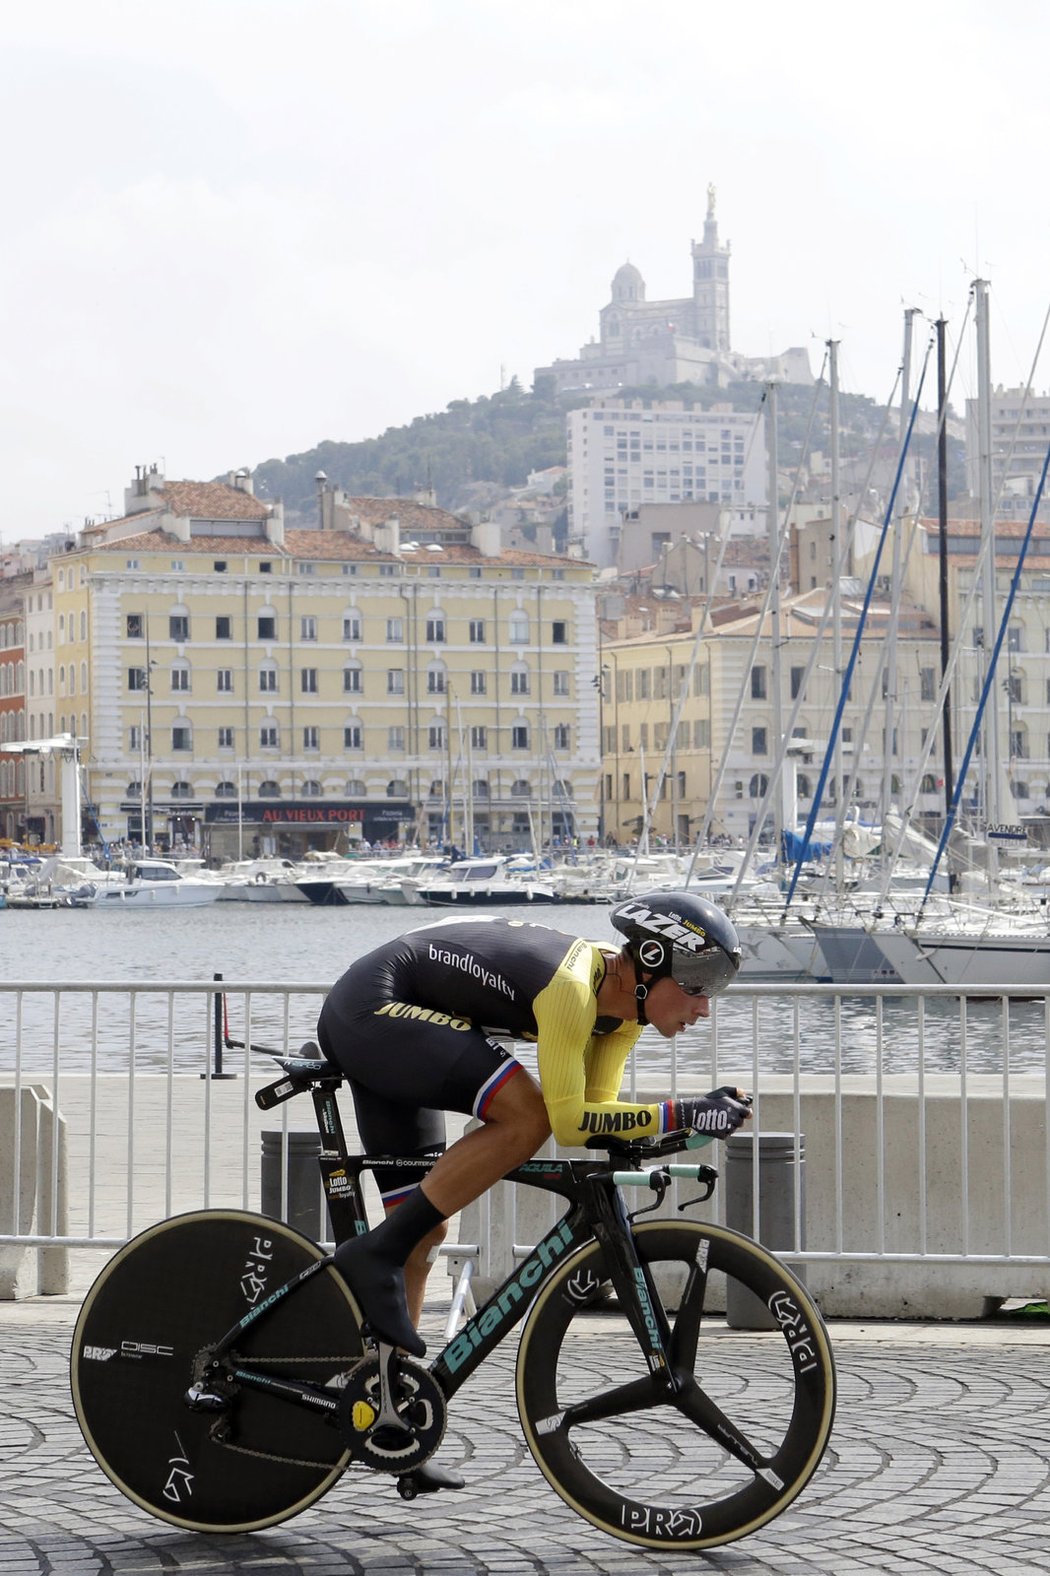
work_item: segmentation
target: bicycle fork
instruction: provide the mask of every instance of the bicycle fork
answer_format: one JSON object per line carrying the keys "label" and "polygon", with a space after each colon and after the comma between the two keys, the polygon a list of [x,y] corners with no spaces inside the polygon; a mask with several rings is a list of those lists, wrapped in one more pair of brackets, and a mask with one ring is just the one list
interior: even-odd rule
{"label": "bicycle fork", "polygon": [[[638,1341],[651,1375],[666,1384],[674,1394],[681,1388],[671,1362],[671,1328],[648,1266],[638,1253],[625,1201],[616,1183],[622,1179],[616,1174],[606,1179],[595,1178],[596,1199],[593,1214],[593,1234],[603,1250],[610,1279],[615,1287],[622,1309]],[[630,1173],[625,1180],[638,1184],[641,1174]]]}

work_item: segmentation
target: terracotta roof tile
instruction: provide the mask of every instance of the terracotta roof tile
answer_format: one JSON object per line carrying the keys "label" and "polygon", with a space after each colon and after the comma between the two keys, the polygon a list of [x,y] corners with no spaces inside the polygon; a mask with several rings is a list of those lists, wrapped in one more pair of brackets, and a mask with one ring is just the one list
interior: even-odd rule
{"label": "terracotta roof tile", "polygon": [[337,507],[350,513],[370,525],[382,524],[394,516],[400,520],[402,528],[411,535],[412,531],[454,531],[460,533],[469,529],[469,524],[452,513],[439,507],[404,498],[354,496],[337,500]]}
{"label": "terracotta roof tile", "polygon": [[177,516],[209,520],[236,519],[266,519],[271,512],[271,506],[247,492],[222,482],[166,481],[163,487],[157,490],[163,499],[165,507]]}
{"label": "terracotta roof tile", "polygon": [[283,558],[288,556],[287,550],[263,536],[233,537],[194,535],[189,541],[154,527],[148,530],[114,540],[97,544],[95,551],[121,552],[131,549],[143,552],[169,552],[184,557],[197,553],[213,556],[233,557],[239,554]]}
{"label": "terracotta roof tile", "polygon": [[376,561],[394,561],[391,554],[379,549],[356,534],[339,530],[322,530],[289,529],[284,532],[284,552],[288,556],[304,560]]}

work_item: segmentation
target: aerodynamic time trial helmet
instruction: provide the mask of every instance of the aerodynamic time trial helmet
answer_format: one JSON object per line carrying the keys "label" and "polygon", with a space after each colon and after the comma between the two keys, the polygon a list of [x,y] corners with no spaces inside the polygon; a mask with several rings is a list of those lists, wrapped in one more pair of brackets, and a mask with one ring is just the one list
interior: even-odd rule
{"label": "aerodynamic time trial helmet", "polygon": [[649,892],[620,901],[610,912],[611,925],[625,937],[636,966],[659,978],[669,975],[688,994],[712,997],[723,991],[734,979],[741,965],[741,950],[737,931],[727,916],[711,902],[687,890]]}

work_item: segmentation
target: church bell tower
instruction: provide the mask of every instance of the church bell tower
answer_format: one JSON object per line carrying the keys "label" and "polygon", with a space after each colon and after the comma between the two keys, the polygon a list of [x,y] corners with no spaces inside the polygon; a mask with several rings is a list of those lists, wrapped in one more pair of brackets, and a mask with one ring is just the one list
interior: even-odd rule
{"label": "church bell tower", "polygon": [[709,184],[707,194],[707,209],[702,242],[692,242],[693,281],[694,336],[705,347],[717,352],[726,353],[730,351],[729,296],[729,245],[720,246],[715,215],[715,187]]}

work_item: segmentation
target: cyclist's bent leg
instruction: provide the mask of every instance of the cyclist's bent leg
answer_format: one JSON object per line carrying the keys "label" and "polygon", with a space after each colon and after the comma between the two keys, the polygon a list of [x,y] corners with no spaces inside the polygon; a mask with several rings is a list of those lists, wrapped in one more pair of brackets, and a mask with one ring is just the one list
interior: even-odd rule
{"label": "cyclist's bent leg", "polygon": [[477,1198],[508,1172],[532,1157],[550,1135],[550,1122],[541,1091],[529,1073],[519,1066],[518,1075],[495,1092],[482,1115],[483,1126],[465,1134],[442,1155],[423,1185],[428,1196],[445,1215],[451,1215]]}
{"label": "cyclist's bent leg", "polygon": [[480,1117],[486,1126],[453,1145],[421,1188],[405,1189],[395,1167],[377,1170],[377,1181],[389,1214],[371,1233],[341,1245],[335,1258],[377,1334],[419,1356],[425,1349],[411,1326],[405,1300],[404,1266],[413,1258],[413,1294],[418,1306],[426,1255],[415,1252],[421,1243],[438,1237],[444,1219],[537,1149],[548,1129],[541,1094],[518,1062],[503,1048],[464,1020],[433,1024],[428,1015],[391,1017],[362,994],[351,1013],[329,999],[319,1021],[319,1039],[326,1054],[344,1070],[352,1089],[361,1138],[370,1152],[405,1156],[441,1149],[444,1135],[443,1110],[456,1110]]}

